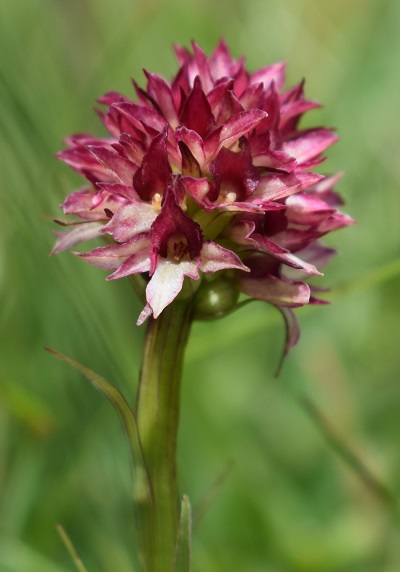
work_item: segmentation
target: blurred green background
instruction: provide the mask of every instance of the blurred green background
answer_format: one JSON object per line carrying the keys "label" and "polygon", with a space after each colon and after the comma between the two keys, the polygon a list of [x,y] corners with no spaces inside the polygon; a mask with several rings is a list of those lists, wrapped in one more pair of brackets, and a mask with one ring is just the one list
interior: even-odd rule
{"label": "blurred green background", "polygon": [[[400,110],[400,3],[396,0],[168,0],[0,0],[0,204],[1,208],[0,245],[1,335],[0,356],[0,572],[71,572],[74,568],[54,528],[59,521],[67,529],[90,572],[131,572],[135,570],[135,534],[128,450],[118,419],[109,404],[80,375],[42,350],[46,344],[88,365],[117,385],[133,403],[144,332],[134,326],[140,308],[126,280],[105,283],[104,273],[66,253],[49,258],[53,241],[51,217],[59,215],[58,204],[82,180],[53,157],[71,132],[104,133],[93,108],[95,98],[112,89],[131,95],[130,76],[143,83],[142,67],[171,77],[176,68],[171,42],[188,45],[193,37],[209,54],[223,35],[235,56],[245,53],[250,70],[281,60],[288,61],[288,88],[305,76],[307,97],[321,101],[325,107],[309,114],[305,124],[336,126],[341,139],[319,171],[347,173],[339,187],[346,200],[346,209],[359,223],[330,237],[327,241],[341,251],[320,283],[333,288],[331,306],[297,311],[302,327],[302,340],[287,360],[279,380],[273,377],[283,343],[283,326],[275,309],[256,302],[221,322],[195,325],[188,350],[184,383],[179,455],[181,488],[197,506],[205,496],[217,497],[195,530],[193,572],[399,572],[400,548],[396,500],[400,491],[400,323],[399,194]],[[216,495],[215,480],[225,482]]]}

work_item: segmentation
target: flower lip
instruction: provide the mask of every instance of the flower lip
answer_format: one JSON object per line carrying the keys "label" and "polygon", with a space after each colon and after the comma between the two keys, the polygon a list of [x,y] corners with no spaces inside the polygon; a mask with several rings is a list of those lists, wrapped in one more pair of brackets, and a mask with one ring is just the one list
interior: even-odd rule
{"label": "flower lip", "polygon": [[190,258],[188,241],[185,235],[181,234],[173,234],[168,238],[167,245],[167,257],[172,259],[177,262],[181,261],[181,260]]}
{"label": "flower lip", "polygon": [[180,207],[177,202],[173,189],[169,186],[165,193],[163,202],[160,213],[152,224],[150,233],[152,246],[152,271],[154,271],[159,256],[172,261],[177,262],[184,260],[193,260],[199,256],[203,243],[203,235],[199,224],[190,218]]}

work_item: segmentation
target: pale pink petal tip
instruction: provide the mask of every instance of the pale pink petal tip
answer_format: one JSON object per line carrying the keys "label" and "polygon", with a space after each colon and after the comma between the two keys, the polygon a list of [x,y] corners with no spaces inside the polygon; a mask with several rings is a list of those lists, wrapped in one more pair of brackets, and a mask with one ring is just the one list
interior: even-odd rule
{"label": "pale pink petal tip", "polygon": [[151,317],[153,312],[151,306],[148,304],[146,304],[139,316],[136,323],[136,326],[140,326],[150,317]]}

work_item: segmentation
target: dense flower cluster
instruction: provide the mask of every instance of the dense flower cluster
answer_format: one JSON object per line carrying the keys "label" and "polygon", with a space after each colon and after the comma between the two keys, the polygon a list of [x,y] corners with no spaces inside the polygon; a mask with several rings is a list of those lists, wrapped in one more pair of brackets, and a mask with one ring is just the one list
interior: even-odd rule
{"label": "dense flower cluster", "polygon": [[156,319],[189,283],[192,294],[215,275],[232,285],[234,290],[277,306],[283,313],[288,327],[287,350],[296,342],[299,330],[290,308],[321,302],[312,295],[312,289],[305,281],[308,276],[317,275],[335,252],[319,243],[319,237],[352,223],[351,218],[336,209],[342,203],[333,189],[339,177],[327,177],[308,171],[323,160],[320,155],[338,138],[327,128],[299,129],[299,121],[303,113],[319,105],[304,98],[302,83],[284,92],[284,64],[271,65],[253,73],[246,71],[243,59],[234,60],[222,40],[209,59],[195,42],[192,52],[180,47],[174,48],[181,66],[170,84],[158,75],[146,72],[146,91],[134,82],[137,103],[113,91],[98,99],[108,110],[99,114],[110,134],[110,138],[95,138],[88,135],[74,135],[67,140],[68,147],[57,156],[87,178],[90,184],[67,196],[63,206],[64,213],[77,217],[66,232],[60,232],[53,252],[59,252],[87,240],[104,235],[112,236],[113,243],[77,255],[90,263],[112,272],[108,280],[139,273],[146,280],[146,305],[138,320],[139,325],[152,314]]}

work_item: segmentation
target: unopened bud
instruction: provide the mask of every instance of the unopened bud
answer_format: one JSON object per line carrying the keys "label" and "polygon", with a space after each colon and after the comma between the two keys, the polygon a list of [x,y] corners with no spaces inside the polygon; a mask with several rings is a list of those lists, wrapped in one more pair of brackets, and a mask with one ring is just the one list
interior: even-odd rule
{"label": "unopened bud", "polygon": [[234,281],[226,277],[220,277],[214,280],[203,282],[196,295],[194,306],[195,319],[206,319],[218,317],[230,311],[236,306],[239,296],[239,292]]}

